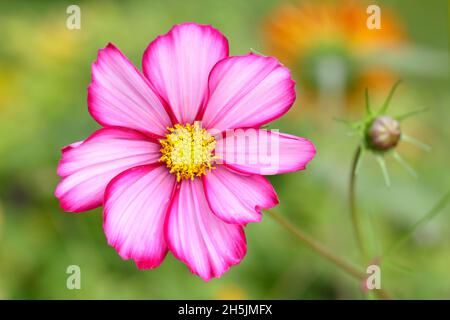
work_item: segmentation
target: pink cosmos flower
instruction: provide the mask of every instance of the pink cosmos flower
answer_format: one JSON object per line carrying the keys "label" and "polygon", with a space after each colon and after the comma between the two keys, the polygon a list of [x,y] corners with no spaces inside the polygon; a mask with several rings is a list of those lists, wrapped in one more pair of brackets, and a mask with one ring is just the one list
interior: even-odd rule
{"label": "pink cosmos flower", "polygon": [[[97,60],[92,67],[92,81],[88,89],[88,106],[90,114],[103,127],[86,139],[63,148],[57,172],[62,179],[54,192],[64,211],[81,212],[103,205],[103,227],[109,244],[114,247],[123,259],[133,259],[140,270],[158,267],[169,250],[191,270],[205,280],[220,276],[232,266],[240,262],[246,253],[246,241],[243,229],[247,223],[261,221],[261,210],[273,207],[279,202],[271,183],[260,174],[269,175],[302,170],[315,154],[314,145],[306,139],[258,128],[289,111],[295,99],[294,83],[288,70],[274,58],[252,54],[228,57],[228,41],[220,32],[210,26],[187,23],[174,26],[167,34],[158,37],[145,49],[142,74],[112,43],[99,51]],[[271,164],[250,160],[262,152]]]}

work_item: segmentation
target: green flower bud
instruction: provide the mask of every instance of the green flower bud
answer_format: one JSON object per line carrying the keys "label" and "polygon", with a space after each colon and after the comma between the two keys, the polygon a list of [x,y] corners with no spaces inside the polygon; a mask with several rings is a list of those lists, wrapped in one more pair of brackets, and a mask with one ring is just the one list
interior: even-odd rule
{"label": "green flower bud", "polygon": [[377,116],[372,122],[368,128],[366,136],[369,148],[378,151],[387,151],[393,148],[397,145],[399,141],[401,136],[400,123],[396,120],[391,117],[387,116]]}

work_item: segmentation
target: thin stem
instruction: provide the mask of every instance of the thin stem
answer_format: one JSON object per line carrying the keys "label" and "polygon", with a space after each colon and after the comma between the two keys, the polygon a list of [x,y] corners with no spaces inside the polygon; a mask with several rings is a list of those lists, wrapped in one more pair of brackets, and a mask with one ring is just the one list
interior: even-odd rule
{"label": "thin stem", "polygon": [[358,245],[365,262],[368,257],[365,245],[364,246],[364,241],[361,224],[360,217],[356,208],[355,193],[356,176],[359,162],[362,151],[361,146],[358,146],[355,152],[352,163],[351,168],[350,180],[349,187],[349,204],[351,215],[353,228]]}
{"label": "thin stem", "polygon": [[360,154],[355,167],[355,176],[358,175],[359,171],[359,169],[360,169],[364,154],[364,147],[363,149],[361,146],[360,151],[361,149]]}
{"label": "thin stem", "polygon": [[[331,262],[335,265],[342,270],[355,278],[359,281],[364,281],[367,279],[367,275],[363,269],[346,260],[341,258],[330,251],[330,250],[295,226],[282,216],[271,210],[266,210],[273,219],[286,229],[304,244],[324,258]],[[383,299],[391,299],[391,295],[381,288],[375,291],[378,296]]]}
{"label": "thin stem", "polygon": [[323,257],[332,262],[341,269],[359,280],[365,279],[366,275],[363,270],[349,262],[333,254],[332,252],[305,233],[298,228],[293,225],[286,219],[282,216],[272,211],[265,210],[270,213],[269,215],[281,225],[291,232],[296,237],[309,247]]}

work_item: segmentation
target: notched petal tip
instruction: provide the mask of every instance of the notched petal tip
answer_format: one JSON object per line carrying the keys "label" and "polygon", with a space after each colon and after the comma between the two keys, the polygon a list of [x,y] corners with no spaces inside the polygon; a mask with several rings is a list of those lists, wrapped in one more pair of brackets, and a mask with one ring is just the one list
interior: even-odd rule
{"label": "notched petal tip", "polygon": [[229,129],[252,127],[258,127],[279,118],[291,108],[296,98],[295,85],[289,69],[280,64],[276,58],[257,55],[253,53],[244,55],[228,57],[218,62],[211,71],[209,78],[209,86],[210,96],[203,117],[205,127],[222,131]]}
{"label": "notched petal tip", "polygon": [[[165,224],[165,238],[169,249],[175,257],[186,264],[191,272],[199,276],[205,281],[219,277],[232,266],[238,264],[246,254],[246,244],[245,235],[242,226],[225,223],[214,215],[209,206],[204,193],[202,183],[198,178],[193,181],[184,180],[174,196]],[[191,243],[187,247],[185,243]]]}
{"label": "notched petal tip", "polygon": [[[260,129],[249,128],[247,129],[239,129],[229,132],[224,139],[218,140],[216,147],[215,154],[219,157],[226,167],[245,174],[271,175],[297,171],[305,169],[306,165],[312,160],[316,153],[315,147],[312,142],[304,138],[282,133]],[[249,147],[249,141],[251,141],[252,148]]]}
{"label": "notched petal tip", "polygon": [[307,167],[310,163],[315,157],[317,153],[317,151],[316,147],[313,142],[308,139],[304,138],[301,139],[308,144],[309,148],[305,148],[308,150],[309,150],[309,159],[305,160],[305,163],[302,170],[306,169]]}
{"label": "notched petal tip", "polygon": [[113,178],[106,188],[104,197],[103,228],[109,245],[115,249],[122,259],[127,260],[133,259],[138,269],[150,269],[158,267],[164,259],[168,251],[164,238],[164,222],[171,195],[175,184],[175,178],[167,172],[165,168],[158,164],[151,164],[132,168],[125,171]]}
{"label": "notched petal tip", "polygon": [[269,209],[278,204],[278,197],[272,185],[265,177],[258,175],[246,175],[230,170],[223,166],[219,166],[213,171],[203,178],[203,182],[206,198],[213,213],[220,219],[226,223],[235,224],[244,226],[249,223],[260,222],[262,218],[261,209]]}
{"label": "notched petal tip", "polygon": [[105,48],[98,50],[97,59],[92,63],[91,74],[91,81],[87,89],[87,96],[88,110],[91,115],[97,122],[103,126],[118,126],[131,128],[142,132],[148,135],[162,136],[165,132],[165,127],[171,123],[170,119],[160,98],[154,91],[147,79],[144,76],[113,43],[109,43]]}
{"label": "notched petal tip", "polygon": [[60,201],[62,207],[65,211],[78,212],[89,210],[101,205],[103,201],[103,197],[106,186],[116,175],[130,168],[144,164],[155,163],[159,157],[159,145],[135,130],[113,127],[98,129],[92,135],[82,142],[78,142],[63,148],[62,156],[57,169],[57,174],[62,177],[55,190],[55,195]]}
{"label": "notched petal tip", "polygon": [[191,23],[183,23],[172,27],[170,31],[163,35],[159,36],[149,44],[144,53],[142,60],[143,73],[161,97],[170,106],[171,112],[179,124],[192,123],[203,110],[208,97],[208,77],[212,69],[217,62],[228,56],[229,52],[228,41],[220,31],[210,26]]}

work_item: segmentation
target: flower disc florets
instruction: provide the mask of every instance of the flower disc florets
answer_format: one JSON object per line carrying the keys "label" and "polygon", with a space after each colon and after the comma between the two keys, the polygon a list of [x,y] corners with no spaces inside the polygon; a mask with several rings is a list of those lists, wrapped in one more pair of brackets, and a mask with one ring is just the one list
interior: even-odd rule
{"label": "flower disc florets", "polygon": [[160,151],[162,155],[160,161],[165,163],[170,170],[170,173],[175,174],[179,182],[182,179],[194,179],[194,177],[204,175],[210,170],[215,169],[212,165],[215,159],[213,153],[216,143],[215,138],[209,133],[205,129],[201,128],[200,122],[194,122],[194,124],[189,124],[183,125],[177,124],[173,127],[168,129],[170,133],[166,134],[166,139],[159,141],[162,147]]}

